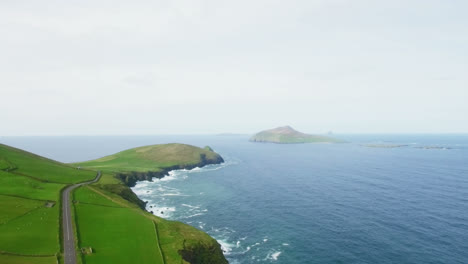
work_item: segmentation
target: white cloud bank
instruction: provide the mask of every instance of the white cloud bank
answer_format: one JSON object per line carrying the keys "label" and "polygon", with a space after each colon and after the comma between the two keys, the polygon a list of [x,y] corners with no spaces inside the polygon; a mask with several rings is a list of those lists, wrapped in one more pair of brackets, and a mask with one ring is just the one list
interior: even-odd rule
{"label": "white cloud bank", "polygon": [[468,34],[468,19],[464,13],[468,5],[465,1],[329,1],[92,1],[16,1],[0,2],[0,95],[0,135],[145,134],[242,132],[251,133],[264,128],[287,124],[309,132],[407,132],[468,132],[468,76]]}

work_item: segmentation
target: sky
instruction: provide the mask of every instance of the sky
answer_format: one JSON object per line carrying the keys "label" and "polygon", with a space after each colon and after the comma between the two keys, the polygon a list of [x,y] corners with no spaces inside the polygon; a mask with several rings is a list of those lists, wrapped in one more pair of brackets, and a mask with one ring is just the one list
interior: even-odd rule
{"label": "sky", "polygon": [[303,132],[318,133],[468,133],[468,1],[464,0],[282,0],[235,0],[97,1],[93,0],[45,1],[1,0],[0,5],[0,136],[55,135],[126,135],[252,133],[277,126],[290,125]]}

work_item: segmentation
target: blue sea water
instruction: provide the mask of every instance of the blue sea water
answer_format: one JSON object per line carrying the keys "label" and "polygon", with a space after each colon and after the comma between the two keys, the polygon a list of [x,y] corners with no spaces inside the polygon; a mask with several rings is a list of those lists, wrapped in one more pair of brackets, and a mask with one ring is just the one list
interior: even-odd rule
{"label": "blue sea water", "polygon": [[[468,263],[468,135],[337,135],[351,143],[337,144],[301,144],[287,145],[250,143],[247,136],[183,136],[69,137],[2,137],[0,142],[22,148],[61,161],[68,162],[92,159],[128,148],[149,144],[180,142],[202,146],[209,145],[227,160],[223,165],[212,165],[190,171],[173,171],[165,178],[151,182],[139,182],[133,189],[148,205],[147,209],[162,217],[187,223],[207,232],[220,242],[230,263]],[[367,144],[402,144],[407,146],[395,148],[377,148],[364,146]]]}

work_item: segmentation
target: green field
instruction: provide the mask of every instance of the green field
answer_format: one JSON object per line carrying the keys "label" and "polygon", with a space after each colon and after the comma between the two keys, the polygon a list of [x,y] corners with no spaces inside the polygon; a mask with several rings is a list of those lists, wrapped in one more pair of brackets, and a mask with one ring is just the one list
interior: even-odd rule
{"label": "green field", "polygon": [[74,183],[81,182],[93,179],[96,174],[95,172],[76,169],[64,164],[27,152],[1,144],[0,145],[0,159],[3,160],[2,164],[8,163],[13,165],[14,169],[9,171],[11,171],[16,174],[38,179],[38,180],[47,182],[66,183]]}
{"label": "green field", "polygon": [[108,156],[95,160],[74,164],[74,166],[80,166],[85,168],[115,172],[132,171],[141,172],[154,171],[156,172],[168,167],[177,166],[184,166],[195,165],[207,161],[213,163],[219,163],[218,161],[223,159],[216,153],[207,147],[203,149],[193,146],[182,144],[177,144],[170,144],[146,146],[127,150]]}
{"label": "green field", "polygon": [[[156,233],[153,221],[137,208],[127,207],[125,202],[117,200],[117,203],[87,187],[81,187],[74,194],[77,229],[79,234],[80,248],[85,247],[91,247],[95,253],[84,256],[85,263],[163,263],[162,256],[159,252]],[[104,190],[99,191],[106,194]]]}
{"label": "green field", "polygon": [[34,257],[28,256],[21,256],[4,254],[0,254],[0,263],[5,264],[56,264],[57,262],[57,257],[55,256]]}
{"label": "green field", "polygon": [[0,194],[9,195],[14,195],[22,197],[34,199],[47,200],[58,201],[60,194],[60,189],[64,187],[66,184],[47,183],[36,180],[31,178],[2,171],[0,171]]}
{"label": "green field", "polygon": [[12,196],[0,195],[0,226],[4,225],[13,220],[23,216],[29,212],[45,205],[44,201],[34,200],[17,197]]}
{"label": "green field", "polygon": [[[60,191],[68,183],[80,182],[95,176],[95,172],[80,170],[58,162],[48,159],[14,148],[0,144],[0,248],[0,252],[6,252],[10,254],[0,254],[0,263],[52,263],[56,263],[57,258],[55,255],[60,253],[60,240],[59,236],[60,224]],[[33,256],[44,255],[54,257],[33,257]]]}
{"label": "green field", "polygon": [[[137,263],[162,263],[162,254],[166,263],[187,263],[178,252],[185,249],[193,251],[205,252],[201,263],[227,263],[221,254],[211,254],[220,248],[218,243],[205,233],[183,223],[165,220],[143,211],[133,204],[122,198],[99,188],[100,184],[96,184],[92,186],[82,187],[75,191],[74,196],[77,227],[80,240],[79,248],[91,247],[94,252],[88,255],[83,255],[84,263],[128,263],[133,260]],[[129,258],[138,253],[138,258]],[[159,245],[162,252],[159,254]],[[133,237],[131,241],[126,238]]]}
{"label": "green field", "polygon": [[43,207],[33,210],[22,216],[14,219],[0,226],[0,232],[1,236],[0,241],[0,249],[3,251],[28,255],[55,255],[60,249],[58,228],[59,226],[59,210],[57,206],[51,208]]}

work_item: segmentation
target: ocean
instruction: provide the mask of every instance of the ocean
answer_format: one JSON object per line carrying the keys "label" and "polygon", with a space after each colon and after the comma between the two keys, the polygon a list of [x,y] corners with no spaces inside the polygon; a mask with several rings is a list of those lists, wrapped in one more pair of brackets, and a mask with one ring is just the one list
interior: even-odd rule
{"label": "ocean", "polygon": [[211,165],[189,171],[183,170],[173,171],[164,179],[140,182],[132,189],[142,200],[148,201],[147,210],[167,219],[182,221],[206,232],[219,241],[230,263],[445,263],[468,263],[468,135],[334,135],[349,142],[341,144],[301,144],[285,145],[248,142],[248,136],[236,135],[214,136],[149,136],[43,137],[0,137],[0,142],[27,150],[63,162],[83,161],[114,153],[124,149],[150,144],[177,142],[203,146],[209,145],[227,161],[220,165]]}

